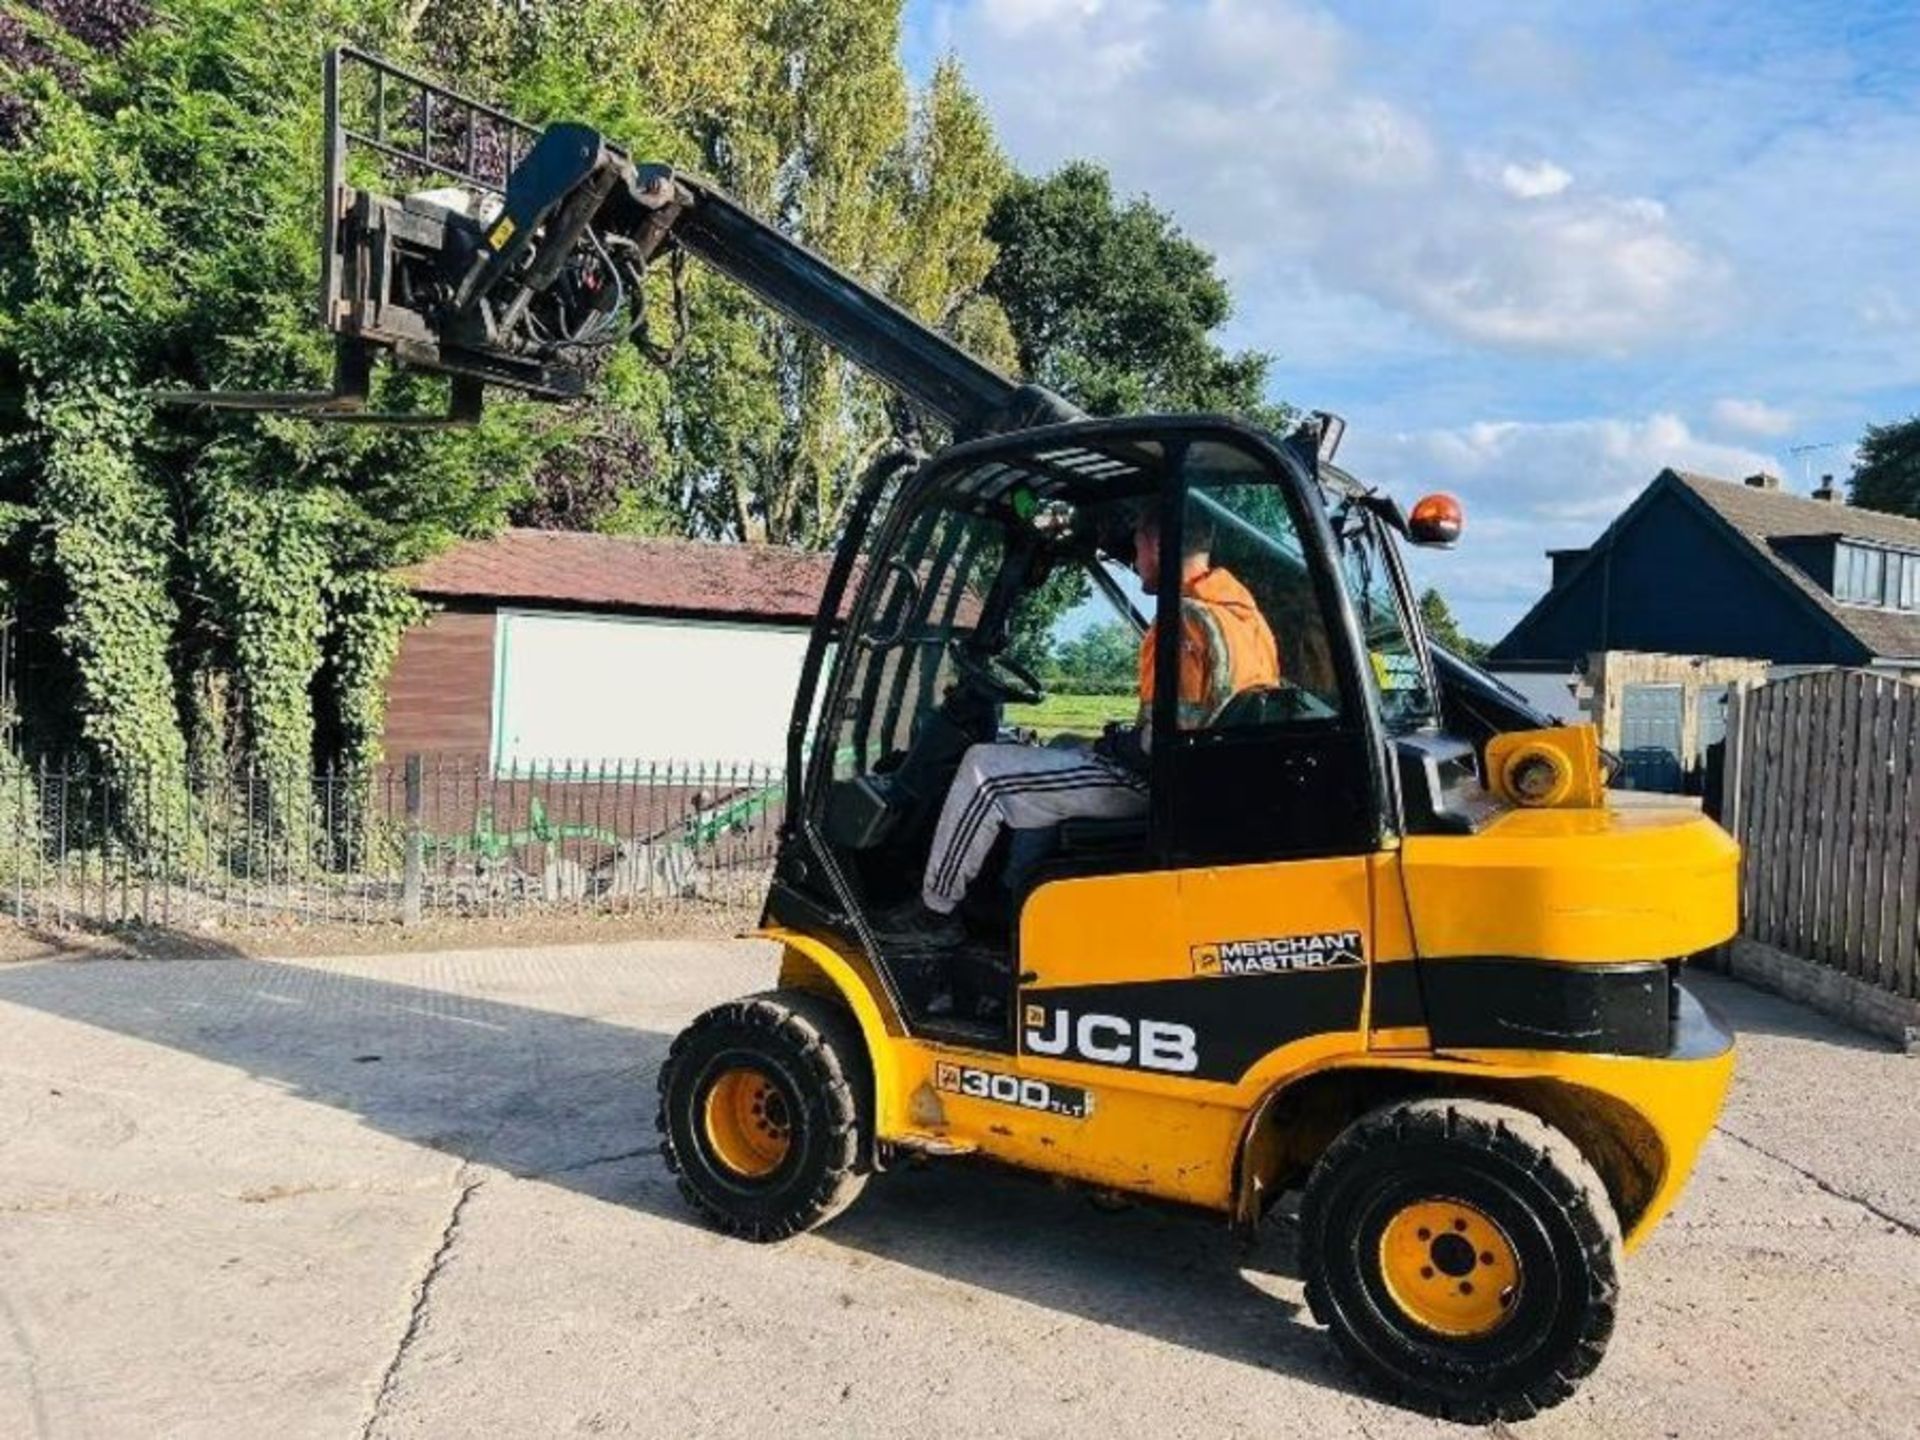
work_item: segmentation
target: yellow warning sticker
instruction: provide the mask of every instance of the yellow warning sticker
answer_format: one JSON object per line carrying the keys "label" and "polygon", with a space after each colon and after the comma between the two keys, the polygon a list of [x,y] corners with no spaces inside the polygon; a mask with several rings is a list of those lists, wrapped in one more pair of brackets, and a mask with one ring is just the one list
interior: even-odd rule
{"label": "yellow warning sticker", "polygon": [[489,246],[497,251],[504,247],[515,233],[516,227],[510,217],[503,217],[488,235]]}

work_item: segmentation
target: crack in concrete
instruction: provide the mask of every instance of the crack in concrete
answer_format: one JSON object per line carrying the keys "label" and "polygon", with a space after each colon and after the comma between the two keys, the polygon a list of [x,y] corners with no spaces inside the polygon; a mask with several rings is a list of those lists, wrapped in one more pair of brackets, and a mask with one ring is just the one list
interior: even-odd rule
{"label": "crack in concrete", "polygon": [[17,1312],[4,1291],[0,1289],[0,1311],[7,1323],[7,1331],[21,1357],[25,1376],[26,1400],[35,1436],[43,1439],[52,1433],[39,1376],[37,1353]]}
{"label": "crack in concrete", "polygon": [[459,1188],[442,1229],[435,1249],[414,1289],[408,1322],[383,1372],[372,1406],[360,1433],[360,1440],[370,1440],[377,1426],[386,1413],[405,1357],[423,1329],[432,1288],[449,1257],[466,1206],[473,1195],[485,1182],[485,1175],[468,1176],[468,1167],[463,1164],[456,1178]]}
{"label": "crack in concrete", "polygon": [[32,1216],[61,1214],[100,1209],[141,1207],[158,1208],[169,1202],[163,1197],[114,1193],[94,1195],[69,1195],[39,1200],[0,1203],[0,1216]]}
{"label": "crack in concrete", "polygon": [[558,1176],[573,1174],[596,1167],[659,1154],[661,1146],[654,1144],[616,1153],[592,1157],[549,1170],[529,1172],[514,1177],[520,1179],[543,1180]]}
{"label": "crack in concrete", "polygon": [[1859,1207],[1910,1237],[1920,1238],[1920,1225],[1893,1213],[1865,1198],[1842,1189],[1815,1172],[1720,1124],[1715,1127],[1716,1131],[1755,1153],[1780,1165],[1814,1184],[1822,1192],[1832,1197]]}
{"label": "crack in concrete", "polygon": [[231,1192],[221,1192],[224,1196],[249,1205],[268,1204],[320,1195],[346,1194],[389,1197],[406,1196],[440,1188],[445,1181],[424,1179],[410,1184],[376,1180],[360,1180],[281,1183]]}

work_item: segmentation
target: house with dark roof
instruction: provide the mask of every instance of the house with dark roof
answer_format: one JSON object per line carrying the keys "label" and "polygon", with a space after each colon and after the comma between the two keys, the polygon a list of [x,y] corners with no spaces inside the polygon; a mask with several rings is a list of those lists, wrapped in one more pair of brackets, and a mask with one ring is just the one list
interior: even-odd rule
{"label": "house with dark roof", "polygon": [[1762,659],[1775,666],[1840,666],[1920,669],[1920,521],[1846,506],[1829,483],[1811,497],[1786,493],[1772,475],[1732,481],[1668,469],[1662,472],[1589,548],[1552,551],[1552,587],[1489,653],[1495,669],[1566,670],[1593,653],[1616,650]]}
{"label": "house with dark roof", "polygon": [[1849,507],[1827,478],[1811,497],[1789,493],[1769,474],[1733,481],[1670,469],[1663,471],[1592,544],[1582,549],[1550,551],[1551,588],[1489,653],[1488,666],[1536,696],[1556,691],[1602,725],[1602,743],[1626,752],[1630,771],[1645,788],[1675,788],[1718,735],[1726,685],[1806,667],[1864,667],[1920,674],[1920,521]]}
{"label": "house with dark roof", "polygon": [[411,753],[486,756],[495,774],[509,775],[565,765],[595,772],[638,761],[783,763],[792,696],[832,557],[778,547],[511,529],[494,538],[463,543],[403,575],[412,591],[434,608],[429,619],[405,635],[390,680],[384,750],[391,761]]}

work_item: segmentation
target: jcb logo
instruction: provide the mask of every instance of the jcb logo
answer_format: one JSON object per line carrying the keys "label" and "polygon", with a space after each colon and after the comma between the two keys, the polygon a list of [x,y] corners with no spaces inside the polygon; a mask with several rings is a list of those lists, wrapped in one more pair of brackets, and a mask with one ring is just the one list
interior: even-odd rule
{"label": "jcb logo", "polygon": [[1198,1070],[1197,1035],[1192,1026],[1171,1022],[1131,1018],[1092,1012],[1075,1015],[1066,1009],[1028,1003],[1024,1009],[1024,1044],[1027,1052],[1110,1065],[1186,1074]]}

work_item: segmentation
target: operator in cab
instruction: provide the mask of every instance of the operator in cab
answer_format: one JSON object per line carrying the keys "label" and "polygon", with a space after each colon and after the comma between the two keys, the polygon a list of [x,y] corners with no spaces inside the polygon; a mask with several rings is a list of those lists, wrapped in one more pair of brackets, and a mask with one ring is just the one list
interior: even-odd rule
{"label": "operator in cab", "polygon": [[[1003,827],[1020,830],[1053,826],[1072,818],[1126,818],[1144,816],[1148,807],[1147,757],[1151,750],[1158,619],[1142,636],[1139,666],[1139,713],[1135,726],[1112,729],[1091,746],[1060,749],[1008,743],[978,743],[966,750],[937,821],[919,902],[890,917],[889,931],[914,933],[922,944],[957,944],[965,937],[955,910],[978,875]],[[1213,563],[1214,534],[1211,519],[1196,507],[1189,510],[1183,528],[1178,698],[1180,729],[1203,729],[1238,692],[1279,683],[1280,663],[1274,636],[1250,592],[1231,572]],[[1148,595],[1158,594],[1161,550],[1157,518],[1150,506],[1141,506],[1132,528],[1133,568]]]}

